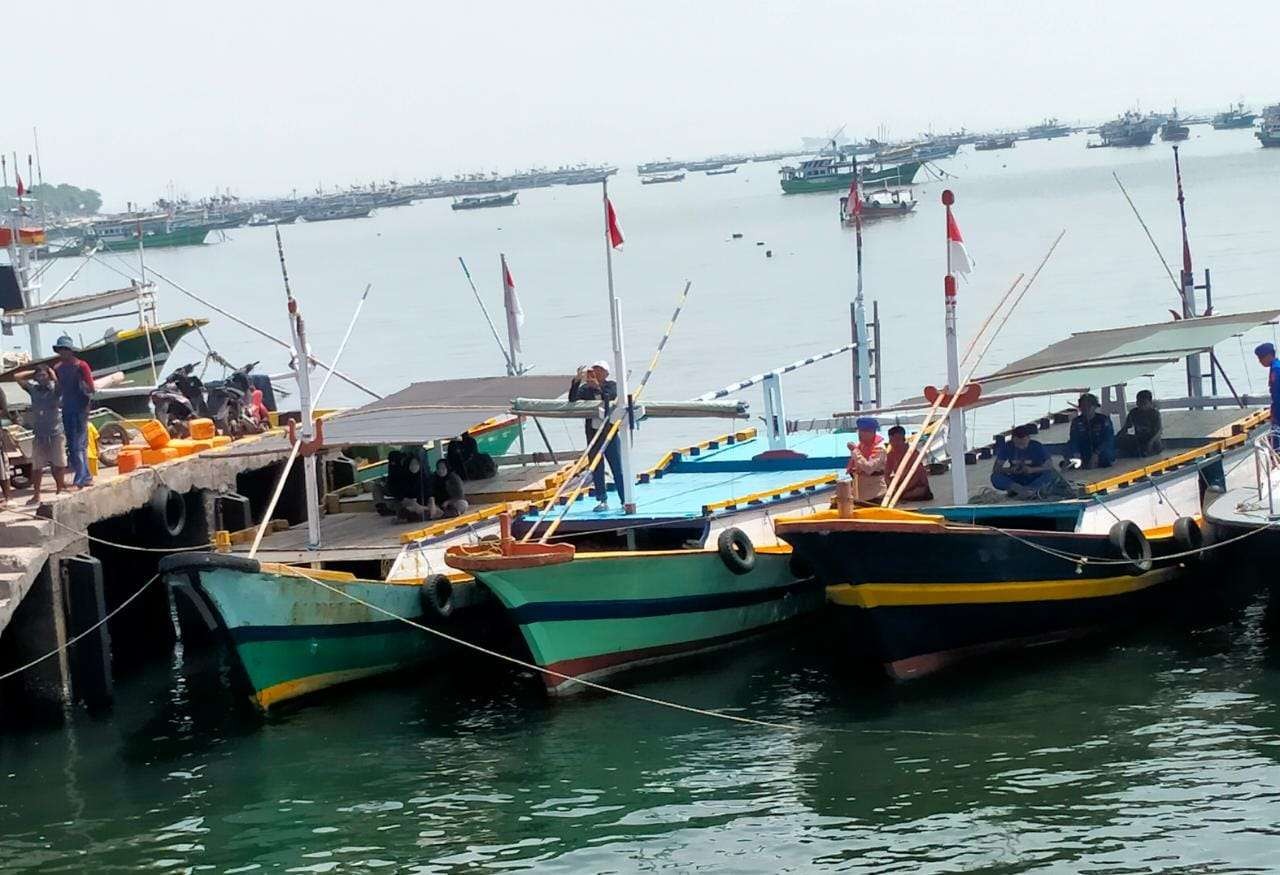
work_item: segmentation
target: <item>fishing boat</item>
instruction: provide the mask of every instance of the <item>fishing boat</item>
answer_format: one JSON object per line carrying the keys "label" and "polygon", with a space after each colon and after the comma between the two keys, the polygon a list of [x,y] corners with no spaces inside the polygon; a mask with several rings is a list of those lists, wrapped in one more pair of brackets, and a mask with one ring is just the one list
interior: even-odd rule
{"label": "fishing boat", "polygon": [[451,209],[456,211],[511,206],[516,205],[518,193],[513,192],[506,194],[499,194],[463,197],[451,203]]}
{"label": "fishing boat", "polygon": [[1176,107],[1160,126],[1160,137],[1163,142],[1174,142],[1183,141],[1189,138],[1189,127],[1184,120],[1180,119]]}
{"label": "fishing boat", "polygon": [[646,185],[672,183],[683,181],[687,175],[683,172],[669,174],[649,176],[641,178],[641,184]]}
{"label": "fishing boat", "polygon": [[1134,111],[1127,111],[1118,118],[1102,125],[1098,129],[1099,141],[1086,143],[1088,148],[1120,147],[1138,147],[1150,145],[1161,123],[1156,116],[1144,116]]}
{"label": "fishing boat", "polygon": [[1042,123],[1028,127],[1024,134],[1024,139],[1032,140],[1041,139],[1050,139],[1068,136],[1073,132],[1070,126],[1061,124],[1056,118],[1046,118]]}
{"label": "fishing boat", "polygon": [[1012,136],[1000,136],[996,137],[989,137],[979,141],[974,144],[975,151],[990,151],[1014,148],[1016,144],[1016,139]]}
{"label": "fishing boat", "polygon": [[1263,147],[1280,147],[1280,103],[1268,107],[1264,110],[1261,123],[1255,134]]}
{"label": "fishing boat", "polygon": [[735,165],[727,167],[723,167],[716,169],[709,169],[705,171],[705,175],[710,176],[721,175],[725,175],[737,173],[739,169],[738,165]]}
{"label": "fishing boat", "polygon": [[[1247,552],[1253,556],[1264,555],[1269,559],[1275,557],[1280,546],[1280,459],[1268,430],[1251,440],[1251,448],[1253,457],[1249,472],[1252,482],[1232,488],[1209,503],[1204,514],[1208,540],[1238,552]],[[1263,403],[1270,399],[1258,399]]]}
{"label": "fishing boat", "polygon": [[1214,115],[1211,122],[1212,126],[1215,130],[1222,130],[1248,128],[1252,127],[1258,115],[1245,109],[1243,101],[1228,108],[1228,110]]}
{"label": "fishing boat", "polygon": [[[862,197],[861,210],[861,220],[866,221],[889,217],[898,217],[910,214],[916,209],[917,202],[909,189],[881,190],[864,193]],[[853,226],[856,221],[849,204],[848,195],[840,197],[840,215],[841,223],[846,226]]]}
{"label": "fishing boat", "polygon": [[911,186],[923,162],[915,160],[894,164],[859,162],[852,156],[845,157],[823,156],[803,161],[797,166],[785,166],[780,169],[782,191],[788,194],[839,190],[846,191],[851,187],[856,169],[863,185]]}
{"label": "fishing boat", "polygon": [[[409,461],[395,470],[412,472],[442,456],[449,438],[467,431],[496,463],[494,476],[466,482],[469,507],[464,515],[426,523],[401,520],[376,513],[377,493],[360,492],[375,481],[388,482],[390,462],[380,463],[381,478],[361,477],[322,512],[317,501],[306,521],[264,536],[256,552],[250,548],[253,531],[218,535],[222,550],[167,556],[160,565],[185,620],[218,634],[230,649],[236,670],[231,684],[262,710],[338,685],[408,669],[456,653],[444,640],[410,624],[423,625],[477,641],[495,616],[492,599],[465,574],[450,573],[441,560],[444,548],[498,533],[498,516],[518,503],[544,501],[558,484],[562,465],[553,455],[508,454],[521,435],[522,421],[504,413],[514,396],[553,397],[564,392],[569,376],[523,376],[418,383],[376,402],[325,418],[321,440],[327,453],[355,446],[401,447]],[[283,436],[260,438],[261,449]]]}
{"label": "fishing boat", "polygon": [[309,223],[369,217],[374,207],[368,205],[352,204],[343,205],[339,204],[307,209],[301,213],[301,219]]}
{"label": "fishing boat", "polygon": [[146,248],[168,248],[203,244],[214,227],[207,224],[177,225],[165,218],[161,221],[133,220],[90,224],[78,237],[72,238],[58,247],[51,247],[46,257],[74,257],[95,249],[117,252],[135,252],[139,245],[139,238]]}
{"label": "fishing boat", "polygon": [[644,176],[667,173],[684,169],[684,162],[667,159],[668,160],[651,162],[637,165],[637,175]]}

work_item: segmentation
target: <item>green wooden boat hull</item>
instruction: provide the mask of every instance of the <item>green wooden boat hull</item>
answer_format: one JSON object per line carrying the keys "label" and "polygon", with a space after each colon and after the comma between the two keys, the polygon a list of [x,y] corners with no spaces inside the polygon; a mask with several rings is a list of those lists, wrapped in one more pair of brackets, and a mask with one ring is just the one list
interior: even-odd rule
{"label": "green wooden boat hull", "polygon": [[[794,178],[781,180],[782,191],[788,194],[833,191],[848,191],[853,181],[853,171],[811,179]],[[875,170],[866,167],[862,172],[862,182],[863,186],[894,185],[906,186],[913,183],[922,163],[914,161]]]}
{"label": "green wooden boat hull", "polygon": [[[204,244],[213,227],[203,225],[165,230],[145,231],[143,238],[143,249],[168,248]],[[71,257],[81,255],[86,247],[99,243],[104,251],[123,253],[136,253],[138,249],[137,236],[109,239],[88,235],[68,245],[48,251],[49,257]]]}
{"label": "green wooden boat hull", "polygon": [[[448,646],[446,641],[327,589],[299,575],[232,567],[247,560],[231,558],[225,567],[202,560],[210,553],[162,564],[172,588],[190,587],[228,640],[240,670],[234,682],[264,711],[282,702],[353,681],[408,669],[443,654]],[[326,580],[328,584],[396,616],[426,624],[419,584]]]}
{"label": "green wooden boat hull", "polygon": [[790,552],[757,552],[754,568],[746,574],[733,574],[714,549],[580,554],[570,563],[538,567],[476,572],[476,577],[496,595],[520,630],[536,664],[568,677],[543,676],[550,691],[562,694],[586,689],[571,678],[598,679],[616,673],[724,646],[822,608],[825,593],[812,578],[798,578],[791,572]]}

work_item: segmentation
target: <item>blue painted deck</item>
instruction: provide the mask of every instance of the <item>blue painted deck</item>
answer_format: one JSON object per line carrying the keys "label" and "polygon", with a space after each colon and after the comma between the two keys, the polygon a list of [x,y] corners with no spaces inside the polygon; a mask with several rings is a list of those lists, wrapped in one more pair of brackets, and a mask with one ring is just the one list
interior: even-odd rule
{"label": "blue painted deck", "polygon": [[[808,455],[806,459],[754,459],[767,449],[767,441],[760,437],[683,452],[663,469],[661,476],[645,478],[635,485],[636,515],[625,515],[615,493],[610,492],[610,506],[607,511],[595,512],[595,498],[585,490],[565,516],[564,525],[571,530],[592,523],[617,524],[620,519],[632,524],[658,519],[693,520],[702,517],[704,505],[777,489],[825,475],[843,473],[849,454],[847,445],[853,434],[809,433],[788,436],[788,449]],[[818,491],[830,490],[833,485],[825,483]],[[558,516],[562,508],[556,507],[552,516]]]}

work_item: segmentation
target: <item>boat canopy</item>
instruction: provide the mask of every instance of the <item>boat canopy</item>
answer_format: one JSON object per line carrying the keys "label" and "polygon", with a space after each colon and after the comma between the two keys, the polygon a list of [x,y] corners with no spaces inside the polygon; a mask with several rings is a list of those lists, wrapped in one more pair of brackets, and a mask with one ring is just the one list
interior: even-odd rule
{"label": "boat canopy", "polygon": [[[734,419],[747,418],[749,405],[739,400],[699,400],[688,401],[657,401],[637,403],[640,418],[723,418]],[[552,401],[528,398],[517,398],[512,401],[510,413],[545,418],[567,419],[600,417],[601,413],[600,402],[590,400],[573,402],[557,400]]]}
{"label": "boat canopy", "polygon": [[148,283],[133,285],[129,287],[52,301],[24,308],[6,309],[3,314],[4,322],[14,324],[37,324],[53,320],[64,319],[102,310],[125,303],[134,302],[153,292],[154,285]]}
{"label": "boat canopy", "polygon": [[490,418],[507,414],[515,397],[553,399],[566,394],[572,378],[569,374],[508,377],[486,377],[450,380],[417,382],[402,390],[356,409],[341,412],[327,418],[324,423],[325,446],[344,446],[368,444],[409,444],[424,443],[453,437]]}
{"label": "boat canopy", "polygon": [[[974,381],[983,387],[977,407],[1019,397],[1052,395],[1085,391],[1127,383],[1194,354],[1211,350],[1217,344],[1233,336],[1276,319],[1280,310],[1264,310],[1077,333]],[[885,410],[909,410],[930,406],[924,397],[914,397]]]}

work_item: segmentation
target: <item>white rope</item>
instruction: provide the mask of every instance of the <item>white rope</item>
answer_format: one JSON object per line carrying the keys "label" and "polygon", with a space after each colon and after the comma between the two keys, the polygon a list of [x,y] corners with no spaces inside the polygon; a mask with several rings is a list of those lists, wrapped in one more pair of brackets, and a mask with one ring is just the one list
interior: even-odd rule
{"label": "white rope", "polygon": [[131,545],[115,542],[95,536],[85,531],[78,530],[55,519],[11,507],[4,507],[0,512],[7,511],[33,520],[50,522],[55,526],[92,542],[118,549],[137,552],[173,554],[177,553],[206,550],[214,546],[212,541],[196,545],[181,547],[147,547]]}
{"label": "white rope", "polygon": [[4,681],[33,667],[63,652],[79,641],[96,631],[123,610],[143,593],[160,576],[157,572],[144,585],[113,610],[89,628],[68,640],[65,644],[17,668],[0,675],[0,681]]}
{"label": "white rope", "polygon": [[578,684],[591,689],[620,696],[641,702],[697,715],[770,729],[800,732],[819,730],[828,732],[878,734],[894,735],[898,734],[930,736],[984,738],[993,736],[980,733],[938,732],[925,730],[818,727],[768,721],[699,708],[623,690],[566,674],[501,653],[414,621],[344,591],[309,575],[301,567],[291,566],[292,571],[323,588],[383,615],[453,643],[524,669]]}

